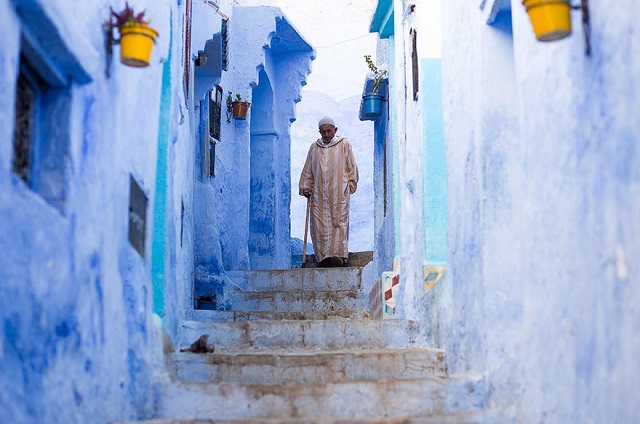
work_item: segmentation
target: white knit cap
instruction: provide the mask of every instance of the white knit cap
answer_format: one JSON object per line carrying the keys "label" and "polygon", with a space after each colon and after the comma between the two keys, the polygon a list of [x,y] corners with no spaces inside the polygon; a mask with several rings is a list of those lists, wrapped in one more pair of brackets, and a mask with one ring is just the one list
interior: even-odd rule
{"label": "white knit cap", "polygon": [[327,116],[325,116],[319,121],[318,126],[319,128],[323,126],[324,125],[331,125],[335,127],[336,126],[334,120],[331,118]]}

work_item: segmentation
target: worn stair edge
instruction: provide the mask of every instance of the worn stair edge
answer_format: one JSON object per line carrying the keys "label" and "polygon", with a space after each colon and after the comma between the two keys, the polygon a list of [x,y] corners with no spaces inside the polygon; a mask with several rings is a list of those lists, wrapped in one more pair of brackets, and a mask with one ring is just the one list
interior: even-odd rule
{"label": "worn stair edge", "polygon": [[320,384],[355,381],[400,380],[413,380],[432,377],[445,378],[447,374],[445,355],[443,350],[410,348],[406,349],[354,350],[328,351],[287,351],[279,350],[271,351],[198,354],[182,352],[176,353],[177,378],[181,381],[256,384]]}
{"label": "worn stair edge", "polygon": [[417,334],[406,320],[340,320],[298,321],[257,321],[235,322],[208,322],[190,321],[182,322],[178,328],[177,347],[187,347],[204,334],[209,335],[209,342],[219,350],[297,348],[328,349],[363,348],[404,348],[414,344]]}
{"label": "worn stair edge", "polygon": [[226,271],[226,276],[239,288],[246,291],[283,291],[295,289],[322,291],[330,291],[361,288],[362,269],[358,268],[313,268],[311,269],[267,270]]}
{"label": "worn stair edge", "polygon": [[421,379],[416,380],[334,383],[322,385],[254,385],[191,383],[175,383],[167,385],[163,396],[164,402],[158,411],[160,416],[179,418],[204,418],[231,419],[262,418],[294,418],[303,419],[307,417],[330,416],[343,419],[354,418],[401,417],[439,413],[445,413],[447,392],[446,381],[441,379]]}
{"label": "worn stair edge", "polygon": [[234,310],[224,311],[202,310],[191,310],[187,312],[187,319],[195,321],[214,322],[271,321],[294,320],[298,321],[307,320],[325,320],[338,319],[363,320],[369,318],[369,312],[360,310],[347,310],[327,312],[277,312],[255,311],[238,311]]}
{"label": "worn stair edge", "polygon": [[225,293],[225,303],[230,305],[231,310],[242,311],[287,312],[322,312],[364,310],[365,300],[360,291],[354,290],[319,291],[291,290],[282,292],[272,291],[264,291],[256,292],[250,291]]}
{"label": "worn stair edge", "polygon": [[510,421],[506,420],[503,415],[492,411],[479,411],[471,413],[431,414],[397,418],[386,418],[382,417],[368,418],[352,418],[312,417],[301,419],[279,418],[233,419],[170,419],[160,418],[147,420],[115,423],[113,424],[503,424]]}

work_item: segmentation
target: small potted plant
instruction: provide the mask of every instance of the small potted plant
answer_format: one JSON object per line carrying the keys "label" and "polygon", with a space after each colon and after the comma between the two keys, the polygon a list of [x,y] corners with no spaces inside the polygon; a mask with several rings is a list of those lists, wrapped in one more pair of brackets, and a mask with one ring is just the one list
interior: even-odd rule
{"label": "small potted plant", "polygon": [[233,114],[233,118],[237,120],[246,120],[247,113],[249,108],[251,107],[251,103],[242,99],[242,97],[239,93],[235,94],[235,98],[232,94],[233,93],[229,91],[227,101],[227,106],[231,109]]}
{"label": "small potted plant", "polygon": [[121,12],[116,12],[110,7],[110,18],[104,27],[109,31],[113,31],[113,28],[118,28],[120,36],[119,42],[121,46],[121,62],[126,65],[134,67],[145,67],[149,64],[151,53],[155,40],[158,35],[157,31],[149,26],[149,21],[144,18],[145,11],[136,13],[130,5],[125,1],[125,7]]}
{"label": "small potted plant", "polygon": [[370,55],[364,55],[364,57],[369,69],[373,74],[372,91],[366,93],[363,97],[363,115],[373,117],[380,115],[382,108],[382,103],[385,97],[379,94],[380,85],[387,76],[387,71],[378,69],[378,68],[373,62]]}

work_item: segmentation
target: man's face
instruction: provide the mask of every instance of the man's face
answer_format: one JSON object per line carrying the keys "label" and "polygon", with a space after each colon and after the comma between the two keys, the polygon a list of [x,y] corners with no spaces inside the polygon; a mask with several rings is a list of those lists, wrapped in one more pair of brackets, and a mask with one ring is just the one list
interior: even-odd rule
{"label": "man's face", "polygon": [[319,128],[319,131],[321,135],[324,142],[327,143],[331,141],[334,137],[336,133],[337,129],[337,127],[333,127],[335,126],[329,124],[325,124]]}

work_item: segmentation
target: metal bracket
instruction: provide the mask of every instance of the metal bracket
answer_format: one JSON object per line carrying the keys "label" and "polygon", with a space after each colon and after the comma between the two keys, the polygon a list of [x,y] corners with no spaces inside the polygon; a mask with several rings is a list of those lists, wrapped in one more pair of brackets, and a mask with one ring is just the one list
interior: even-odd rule
{"label": "metal bracket", "polygon": [[589,13],[588,0],[581,0],[581,5],[572,5],[571,8],[573,10],[582,10],[582,18],[583,30],[585,41],[585,55],[590,56],[591,54],[591,50],[590,37],[591,33],[590,24],[590,18]]}
{"label": "metal bracket", "polygon": [[231,120],[233,111],[232,92],[230,91],[229,90],[226,103],[227,111],[227,115],[226,113],[227,119],[227,123],[231,123]]}
{"label": "metal bracket", "polygon": [[105,41],[106,58],[105,71],[106,77],[109,78],[110,74],[111,67],[113,54],[113,45],[120,44],[120,39],[116,39],[114,35],[114,31],[115,27],[110,19],[103,26]]}

